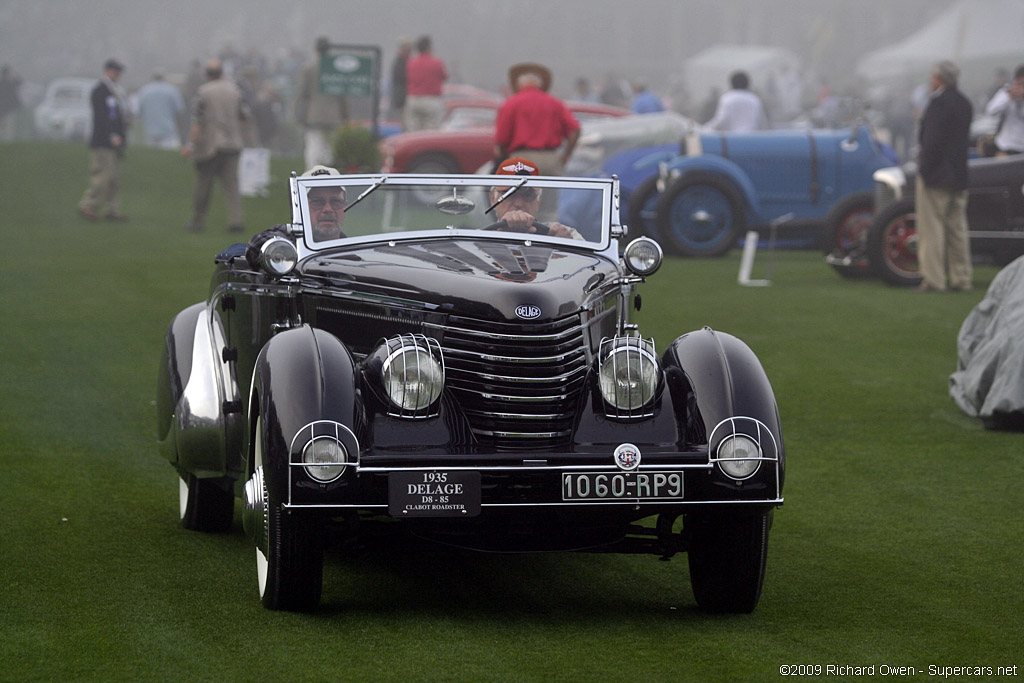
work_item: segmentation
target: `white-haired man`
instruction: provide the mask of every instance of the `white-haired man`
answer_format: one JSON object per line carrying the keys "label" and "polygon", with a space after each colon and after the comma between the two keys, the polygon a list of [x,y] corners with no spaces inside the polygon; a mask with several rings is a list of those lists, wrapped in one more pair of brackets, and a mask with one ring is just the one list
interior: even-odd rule
{"label": "white-haired man", "polygon": [[973,113],[971,103],[957,88],[959,68],[949,60],[936,63],[931,75],[931,97],[919,126],[918,174],[916,181],[916,226],[918,241],[918,257],[922,279],[920,291],[970,290],[972,283],[972,269],[967,228],[966,212],[968,171],[967,159],[970,128]]}
{"label": "white-haired man", "polygon": [[[516,93],[506,99],[498,111],[495,132],[494,156],[495,162],[514,155],[529,157],[536,164],[540,175],[560,176],[577,142],[580,132],[580,124],[563,102],[548,93],[552,79],[550,70],[540,64],[524,63],[509,68],[509,80]],[[554,214],[557,203],[556,193],[549,191],[542,205],[542,211],[549,216]]]}

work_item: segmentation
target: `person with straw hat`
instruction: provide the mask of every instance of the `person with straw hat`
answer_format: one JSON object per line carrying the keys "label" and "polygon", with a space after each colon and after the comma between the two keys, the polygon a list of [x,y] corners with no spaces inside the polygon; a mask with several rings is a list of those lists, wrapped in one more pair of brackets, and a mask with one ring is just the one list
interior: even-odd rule
{"label": "person with straw hat", "polygon": [[[549,94],[552,78],[550,70],[538,63],[520,63],[509,68],[510,84],[514,92],[499,108],[496,123],[494,151],[495,162],[517,155],[528,157],[536,164],[541,175],[561,176],[577,142],[580,132],[580,123],[561,100]],[[552,191],[545,199],[543,210],[548,215],[554,213],[556,197]]]}

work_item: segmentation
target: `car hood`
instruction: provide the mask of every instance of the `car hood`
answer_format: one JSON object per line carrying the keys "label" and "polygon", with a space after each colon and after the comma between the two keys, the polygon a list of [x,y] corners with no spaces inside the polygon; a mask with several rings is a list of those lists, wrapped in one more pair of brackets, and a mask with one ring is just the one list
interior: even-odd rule
{"label": "car hood", "polygon": [[382,143],[386,146],[398,147],[400,146],[421,144],[425,142],[430,142],[448,140],[459,140],[472,137],[482,137],[493,138],[494,132],[494,126],[488,127],[477,127],[454,130],[444,130],[440,129],[406,132],[391,136]]}
{"label": "car hood", "polygon": [[426,240],[385,244],[315,255],[301,266],[303,277],[314,287],[362,294],[380,298],[382,305],[413,305],[430,310],[499,322],[548,321],[576,313],[590,301],[599,297],[603,286],[615,280],[618,273],[616,264],[595,253],[553,246],[500,240]]}

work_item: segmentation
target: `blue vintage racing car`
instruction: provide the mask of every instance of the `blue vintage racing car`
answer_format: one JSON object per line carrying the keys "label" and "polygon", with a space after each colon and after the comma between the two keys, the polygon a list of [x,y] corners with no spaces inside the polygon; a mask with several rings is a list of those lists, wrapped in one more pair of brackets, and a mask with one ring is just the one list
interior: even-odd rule
{"label": "blue vintage racing car", "polygon": [[867,126],[835,130],[779,130],[740,134],[704,132],[689,135],[679,144],[639,148],[611,157],[603,166],[602,175],[619,177],[623,196],[623,211],[633,232],[653,237],[669,252],[687,256],[717,256],[726,253],[748,229],[763,228],[781,220],[785,222],[785,234],[830,251],[832,236],[853,230],[871,220],[873,172],[897,162],[892,150],[874,138]]}

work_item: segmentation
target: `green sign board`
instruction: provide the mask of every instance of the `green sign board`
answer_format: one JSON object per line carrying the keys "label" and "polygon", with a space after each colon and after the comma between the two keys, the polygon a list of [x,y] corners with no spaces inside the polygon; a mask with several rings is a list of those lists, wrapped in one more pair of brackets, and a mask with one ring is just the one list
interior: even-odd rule
{"label": "green sign board", "polygon": [[371,47],[334,45],[320,56],[318,86],[319,91],[325,95],[340,96],[374,96],[377,86],[376,82],[378,77],[379,48]]}

